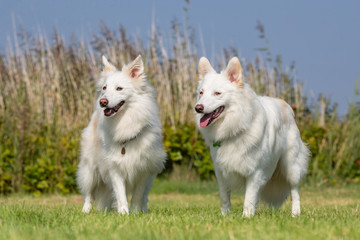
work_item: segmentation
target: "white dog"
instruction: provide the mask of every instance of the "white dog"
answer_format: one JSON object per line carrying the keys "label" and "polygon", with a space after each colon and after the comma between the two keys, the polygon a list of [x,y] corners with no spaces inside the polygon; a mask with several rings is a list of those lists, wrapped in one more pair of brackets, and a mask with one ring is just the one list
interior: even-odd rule
{"label": "white dog", "polygon": [[131,208],[134,212],[147,210],[148,195],[155,177],[164,168],[165,154],[163,150],[161,124],[158,115],[158,109],[155,97],[155,92],[145,78],[143,63],[140,55],[131,63],[123,67],[122,71],[118,71],[103,55],[104,68],[96,85],[98,96],[96,103],[96,109],[91,118],[89,125],[83,130],[81,144],[81,152],[80,161],[77,173],[77,182],[85,201],[82,211],[87,213],[91,211],[92,202],[96,201],[99,209],[103,210],[115,207],[120,214],[129,214],[127,194],[132,193]]}
{"label": "white dog", "polygon": [[309,151],[300,138],[300,134],[294,119],[294,114],[290,106],[281,99],[257,96],[255,92],[243,81],[242,70],[239,60],[235,57],[230,60],[225,71],[217,74],[207,59],[203,57],[199,62],[199,69],[200,79],[197,92],[197,102],[195,107],[197,124],[207,144],[210,148],[212,158],[219,187],[221,213],[225,214],[230,211],[230,193],[232,189],[244,186],[246,190],[243,211],[244,216],[249,217],[255,214],[259,196],[271,206],[279,207],[291,191],[292,205],[292,216],[300,215],[300,198],[298,190],[299,182],[307,171]]}

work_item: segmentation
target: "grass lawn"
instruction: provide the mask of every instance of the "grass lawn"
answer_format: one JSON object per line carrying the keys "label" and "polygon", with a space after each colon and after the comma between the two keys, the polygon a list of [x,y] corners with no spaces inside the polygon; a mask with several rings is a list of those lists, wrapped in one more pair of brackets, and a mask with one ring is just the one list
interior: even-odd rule
{"label": "grass lawn", "polygon": [[149,213],[133,214],[126,216],[121,216],[114,212],[107,213],[94,211],[87,215],[81,214],[82,202],[81,196],[77,195],[64,196],[52,195],[37,197],[26,195],[19,195],[4,197],[0,197],[0,239],[165,239],[360,239],[360,185],[354,185],[343,187],[336,187],[318,188],[305,186],[300,189],[302,201],[302,216],[297,218],[291,218],[290,199],[278,210],[270,209],[261,204],[255,217],[248,219],[242,217],[243,194],[239,192],[232,195],[232,212],[225,217],[220,214],[217,187],[215,182],[188,182],[157,180],[150,195]]}

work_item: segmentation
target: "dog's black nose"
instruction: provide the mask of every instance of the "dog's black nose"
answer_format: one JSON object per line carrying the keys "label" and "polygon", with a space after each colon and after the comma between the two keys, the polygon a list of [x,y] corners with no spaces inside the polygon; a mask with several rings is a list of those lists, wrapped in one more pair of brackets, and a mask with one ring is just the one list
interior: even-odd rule
{"label": "dog's black nose", "polygon": [[195,111],[198,113],[203,113],[204,109],[204,106],[201,104],[197,104],[195,107]]}
{"label": "dog's black nose", "polygon": [[101,107],[106,107],[108,103],[108,100],[105,98],[100,99],[100,103],[99,101]]}

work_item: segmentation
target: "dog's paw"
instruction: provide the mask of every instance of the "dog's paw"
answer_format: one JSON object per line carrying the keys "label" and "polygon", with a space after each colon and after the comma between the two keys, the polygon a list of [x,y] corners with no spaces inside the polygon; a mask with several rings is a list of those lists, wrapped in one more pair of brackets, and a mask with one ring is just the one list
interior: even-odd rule
{"label": "dog's paw", "polygon": [[122,206],[118,209],[118,213],[122,215],[129,215],[129,210],[127,206]]}
{"label": "dog's paw", "polygon": [[248,218],[253,217],[255,213],[255,210],[251,208],[247,208],[249,209],[244,209],[243,212],[243,217]]}
{"label": "dog's paw", "polygon": [[221,208],[221,214],[224,216],[228,215],[230,212],[230,208]]}
{"label": "dog's paw", "polygon": [[140,206],[132,206],[131,209],[132,212],[138,214],[136,213],[140,213],[142,211]]}
{"label": "dog's paw", "polygon": [[300,215],[300,209],[293,209],[292,212],[292,217],[299,217]]}
{"label": "dog's paw", "polygon": [[82,209],[82,212],[85,213],[89,213],[91,210],[91,206],[92,208],[91,203],[85,203]]}

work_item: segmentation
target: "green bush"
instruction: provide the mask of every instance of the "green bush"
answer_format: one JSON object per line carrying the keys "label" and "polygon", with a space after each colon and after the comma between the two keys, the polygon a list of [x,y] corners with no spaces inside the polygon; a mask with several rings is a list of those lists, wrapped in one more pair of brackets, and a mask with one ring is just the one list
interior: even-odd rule
{"label": "green bush", "polygon": [[14,172],[15,157],[14,152],[10,149],[6,147],[10,145],[8,141],[7,140],[7,145],[4,141],[4,144],[0,145],[0,193],[9,193],[14,191],[13,185],[12,181]]}
{"label": "green bush", "polygon": [[209,151],[195,126],[195,124],[191,123],[187,123],[175,129],[171,126],[165,127],[164,132],[164,143],[165,149],[168,155],[168,160],[172,164],[179,164],[183,165],[188,166],[188,170],[189,169],[195,168],[199,175],[201,179],[210,179],[210,178],[214,172],[211,160]]}
{"label": "green bush", "polygon": [[[2,142],[0,150],[0,191],[4,194],[19,191],[23,191],[36,194],[56,192],[64,193],[68,193],[76,191],[75,175],[77,166],[80,131],[82,129],[76,129],[64,133],[58,130],[59,126],[51,126],[45,125],[25,132],[21,139],[17,139],[11,142],[8,137],[11,133],[15,139],[17,134],[3,128],[0,134],[2,139],[8,138],[8,140]],[[16,142],[21,142],[21,146],[16,144]]]}

